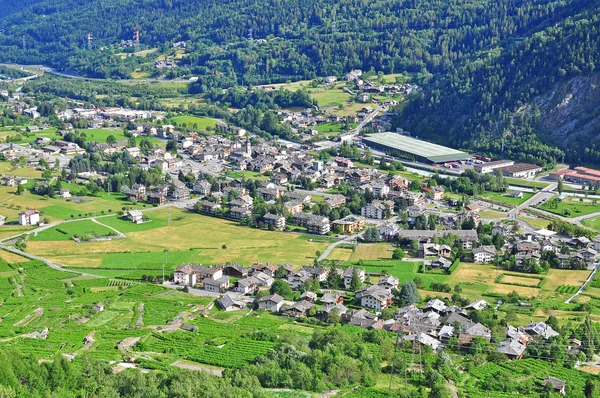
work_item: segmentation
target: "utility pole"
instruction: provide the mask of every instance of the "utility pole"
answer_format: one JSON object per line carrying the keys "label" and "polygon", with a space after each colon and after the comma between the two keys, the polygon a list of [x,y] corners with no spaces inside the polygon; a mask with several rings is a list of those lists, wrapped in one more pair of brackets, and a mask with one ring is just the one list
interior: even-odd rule
{"label": "utility pole", "polygon": [[135,30],[134,33],[134,38],[135,52],[140,52],[140,32],[139,30]]}

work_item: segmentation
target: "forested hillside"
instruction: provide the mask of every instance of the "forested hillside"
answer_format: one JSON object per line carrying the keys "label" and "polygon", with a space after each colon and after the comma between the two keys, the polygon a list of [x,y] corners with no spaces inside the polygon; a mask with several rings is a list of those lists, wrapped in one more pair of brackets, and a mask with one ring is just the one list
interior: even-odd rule
{"label": "forested hillside", "polygon": [[[188,41],[187,55],[181,63],[190,66],[193,73],[203,77],[206,87],[239,83],[270,82],[335,74],[340,75],[354,68],[381,70],[385,72],[408,71],[438,73],[451,70],[460,59],[513,37],[520,36],[577,12],[589,2],[584,0],[525,0],[518,2],[510,0],[457,1],[453,0],[405,0],[399,1],[377,0],[236,0],[225,2],[170,0],[119,1],[69,0],[47,0],[28,6],[29,1],[15,7],[12,0],[0,0],[0,9],[11,9],[10,14],[0,20],[0,28],[5,32],[0,37],[0,62],[43,63],[61,69],[73,69],[86,75],[100,77],[126,77],[150,56],[116,57],[110,46],[131,38],[135,29],[140,29],[142,48],[157,48],[159,53],[170,47],[170,43],[180,40]],[[86,50],[86,37],[89,31],[94,37],[93,51]],[[27,41],[27,50],[22,49],[22,37]],[[248,35],[251,28],[254,41],[250,43]]]}
{"label": "forested hillside", "polygon": [[600,125],[598,121],[598,109],[600,94],[597,89],[597,67],[600,63],[600,12],[596,1],[589,10],[533,35],[512,47],[484,53],[473,62],[465,63],[453,73],[437,76],[420,96],[406,108],[398,124],[419,135],[456,145],[501,154],[501,137],[505,138],[505,156],[542,164],[560,160],[561,152],[547,145],[557,145],[565,151],[565,160],[576,163],[600,163]]}

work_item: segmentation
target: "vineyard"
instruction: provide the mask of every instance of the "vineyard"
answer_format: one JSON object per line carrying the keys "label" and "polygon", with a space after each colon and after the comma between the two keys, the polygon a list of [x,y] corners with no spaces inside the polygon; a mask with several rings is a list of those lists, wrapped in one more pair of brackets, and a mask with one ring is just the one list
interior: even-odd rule
{"label": "vineyard", "polygon": [[558,287],[556,291],[559,293],[563,293],[570,294],[574,293],[578,291],[580,287],[576,286],[568,285],[562,285]]}

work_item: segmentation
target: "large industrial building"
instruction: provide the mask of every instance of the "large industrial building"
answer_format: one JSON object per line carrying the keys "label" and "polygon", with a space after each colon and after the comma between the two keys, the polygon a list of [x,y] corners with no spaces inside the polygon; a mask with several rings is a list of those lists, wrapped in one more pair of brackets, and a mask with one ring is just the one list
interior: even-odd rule
{"label": "large industrial building", "polygon": [[367,146],[394,156],[417,162],[433,164],[440,164],[470,159],[473,158],[467,153],[440,145],[434,144],[396,133],[378,133],[368,135],[363,137],[363,141]]}

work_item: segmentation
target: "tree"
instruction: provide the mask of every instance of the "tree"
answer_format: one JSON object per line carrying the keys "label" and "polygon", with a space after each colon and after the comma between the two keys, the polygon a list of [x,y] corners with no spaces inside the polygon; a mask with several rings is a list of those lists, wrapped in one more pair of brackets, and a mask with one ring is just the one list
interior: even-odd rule
{"label": "tree", "polygon": [[278,278],[273,284],[270,289],[270,293],[273,294],[277,294],[283,297],[285,297],[289,296],[293,294],[293,292],[289,284],[283,280],[279,279]]}
{"label": "tree", "polygon": [[404,251],[400,248],[398,248],[394,250],[392,255],[392,259],[397,260],[402,260],[404,256]]}
{"label": "tree", "polygon": [[415,304],[421,301],[421,299],[416,287],[415,283],[412,281],[407,281],[402,287],[400,291],[399,297],[402,305],[404,306],[408,305]]}
{"label": "tree", "polygon": [[592,359],[595,352],[595,334],[593,324],[591,319],[588,315],[584,321],[583,327],[584,331],[582,339],[582,346],[588,360]]}
{"label": "tree", "polygon": [[117,140],[116,139],[114,135],[109,135],[106,139],[106,144],[113,145],[115,144]]}
{"label": "tree", "polygon": [[559,193],[559,195],[563,193],[564,187],[563,182],[561,178],[559,178],[557,186],[557,189]]}
{"label": "tree", "polygon": [[354,269],[353,269],[351,281],[350,286],[350,290],[355,291],[359,290],[362,285],[362,283],[358,275],[358,272],[356,268]]}
{"label": "tree", "polygon": [[16,194],[18,195],[22,195],[23,191],[24,193],[24,188],[22,184],[18,184],[17,187],[17,189]]}
{"label": "tree", "polygon": [[327,322],[333,325],[337,325],[341,321],[341,317],[338,309],[336,308],[335,308],[331,310],[327,317]]}
{"label": "tree", "polygon": [[327,286],[330,288],[338,288],[341,286],[342,282],[342,278],[338,271],[338,268],[336,263],[334,262],[328,274],[327,279]]}

